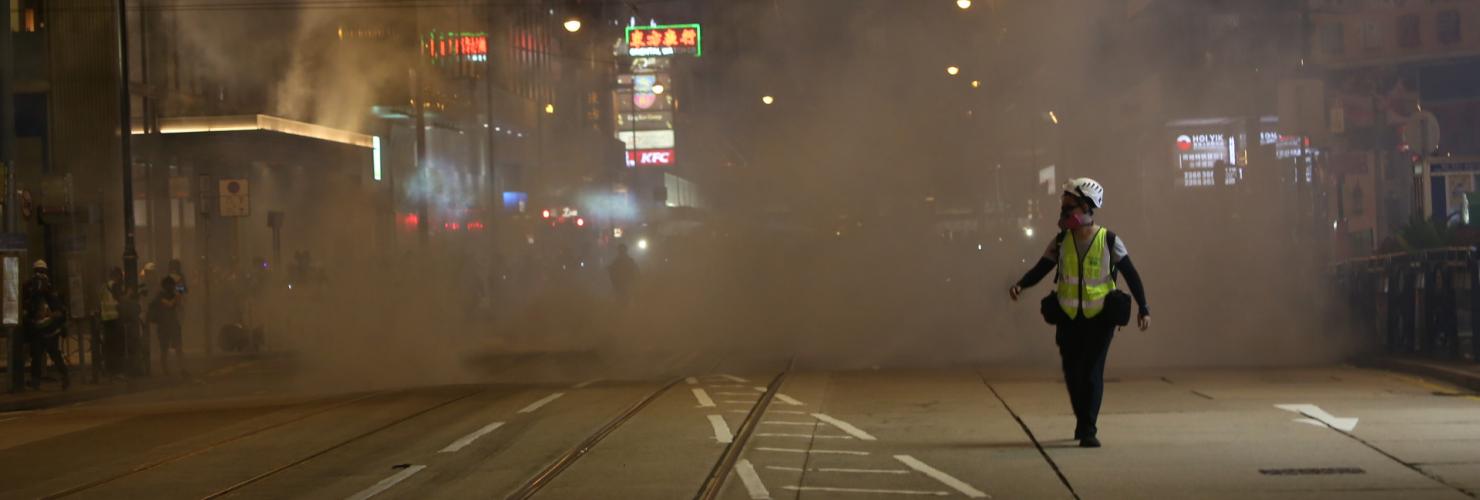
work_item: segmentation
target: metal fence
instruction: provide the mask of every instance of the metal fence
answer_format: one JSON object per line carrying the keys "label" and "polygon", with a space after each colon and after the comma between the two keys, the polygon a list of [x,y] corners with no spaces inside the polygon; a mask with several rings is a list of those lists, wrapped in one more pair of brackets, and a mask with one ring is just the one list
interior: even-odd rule
{"label": "metal fence", "polygon": [[1343,262],[1335,266],[1333,276],[1338,295],[1344,299],[1355,319],[1354,325],[1365,338],[1375,339],[1387,353],[1430,357],[1438,359],[1480,361],[1480,342],[1475,342],[1475,332],[1480,331],[1480,262],[1480,250],[1470,247],[1454,247],[1369,257]]}

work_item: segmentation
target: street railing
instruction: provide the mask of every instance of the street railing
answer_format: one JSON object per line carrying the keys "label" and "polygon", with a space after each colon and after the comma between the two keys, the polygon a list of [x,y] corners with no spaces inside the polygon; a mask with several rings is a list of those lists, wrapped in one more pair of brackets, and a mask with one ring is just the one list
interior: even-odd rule
{"label": "street railing", "polygon": [[1387,353],[1424,356],[1441,359],[1480,361],[1480,342],[1476,342],[1475,332],[1480,332],[1480,274],[1480,251],[1472,247],[1447,247],[1420,251],[1380,255],[1344,261],[1333,267],[1333,282],[1339,295],[1349,307],[1358,334],[1377,341]]}

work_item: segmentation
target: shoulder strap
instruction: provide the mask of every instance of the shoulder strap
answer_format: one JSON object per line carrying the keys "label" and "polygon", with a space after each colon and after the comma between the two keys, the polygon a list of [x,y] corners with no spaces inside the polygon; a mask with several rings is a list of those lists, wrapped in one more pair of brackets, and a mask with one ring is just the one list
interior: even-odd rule
{"label": "shoulder strap", "polygon": [[1114,254],[1117,237],[1115,233],[1107,228],[1106,230],[1106,238],[1107,252],[1110,256],[1110,277],[1113,284],[1117,279],[1118,271],[1116,263],[1114,259]]}
{"label": "shoulder strap", "polygon": [[[1062,246],[1068,232],[1067,230],[1061,230],[1055,238],[1055,243],[1059,250],[1061,251]],[[1057,262],[1054,268],[1055,272],[1054,283],[1059,283],[1061,276],[1061,272]]]}

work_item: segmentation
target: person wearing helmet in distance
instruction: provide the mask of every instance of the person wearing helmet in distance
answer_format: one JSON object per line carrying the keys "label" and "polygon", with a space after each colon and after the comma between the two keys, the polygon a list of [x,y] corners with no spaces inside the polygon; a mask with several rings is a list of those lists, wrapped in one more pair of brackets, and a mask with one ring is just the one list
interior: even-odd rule
{"label": "person wearing helmet in distance", "polygon": [[1117,325],[1111,314],[1103,314],[1107,299],[1115,289],[1116,275],[1122,272],[1139,308],[1137,315],[1139,329],[1144,331],[1150,327],[1150,316],[1142,281],[1128,254],[1123,241],[1114,234],[1094,222],[1094,212],[1104,204],[1104,189],[1098,182],[1088,178],[1077,178],[1066,183],[1062,197],[1059,225],[1061,232],[1050,243],[1042,258],[1008,291],[1012,300],[1017,301],[1023,290],[1036,284],[1058,267],[1057,286],[1052,298],[1045,298],[1045,317],[1055,315],[1056,339],[1061,357],[1064,378],[1076,419],[1075,437],[1081,447],[1096,448],[1100,446],[1096,425],[1103,394],[1104,370],[1109,347]]}

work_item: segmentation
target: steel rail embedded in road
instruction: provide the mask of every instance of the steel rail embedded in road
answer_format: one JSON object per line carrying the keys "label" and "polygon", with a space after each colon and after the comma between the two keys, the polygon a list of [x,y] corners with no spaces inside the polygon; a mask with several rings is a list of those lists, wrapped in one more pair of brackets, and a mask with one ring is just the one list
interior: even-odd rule
{"label": "steel rail embedded in road", "polygon": [[785,370],[775,376],[765,392],[747,414],[735,437],[726,448],[694,498],[698,500],[712,500],[716,498],[744,448],[745,444],[753,434],[757,425],[784,382],[786,375],[790,372],[795,360],[793,357]]}
{"label": "steel rail embedded in road", "polygon": [[248,437],[293,423],[382,394],[384,390],[366,394],[317,409],[290,419],[254,429],[187,451],[165,458],[136,466],[120,473],[98,479],[44,496],[48,500],[69,496],[101,486],[123,478],[201,454]]}
{"label": "steel rail embedded in road", "polygon": [[203,500],[211,499],[220,497],[299,465],[340,448],[351,443],[395,426],[428,413],[485,392],[490,389],[482,388],[438,403],[342,441],[338,443],[296,460],[282,465],[202,497]]}
{"label": "steel rail embedded in road", "polygon": [[627,422],[645,407],[669,389],[677,384],[683,378],[675,378],[629,407],[576,446],[549,464],[518,489],[509,494],[506,498],[512,500],[521,500],[529,498],[535,493],[549,483],[572,464],[587,453],[618,427]]}

